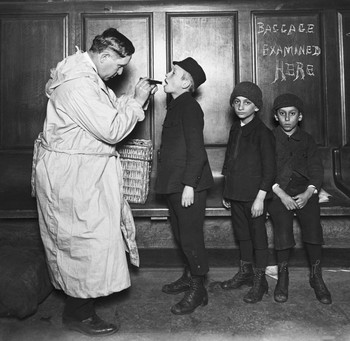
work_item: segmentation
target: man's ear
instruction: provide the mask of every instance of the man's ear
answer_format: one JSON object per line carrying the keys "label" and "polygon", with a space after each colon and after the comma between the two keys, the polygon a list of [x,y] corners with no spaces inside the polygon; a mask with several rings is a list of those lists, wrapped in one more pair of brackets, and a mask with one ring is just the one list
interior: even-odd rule
{"label": "man's ear", "polygon": [[109,52],[105,51],[102,52],[98,55],[99,59],[99,60],[101,64],[108,60],[109,57],[110,59],[110,55]]}
{"label": "man's ear", "polygon": [[302,121],[303,117],[302,113],[299,113],[299,116],[298,121]]}
{"label": "man's ear", "polygon": [[255,106],[254,111],[257,112],[259,111],[259,108]]}
{"label": "man's ear", "polygon": [[278,117],[276,113],[274,116],[276,121],[278,121]]}

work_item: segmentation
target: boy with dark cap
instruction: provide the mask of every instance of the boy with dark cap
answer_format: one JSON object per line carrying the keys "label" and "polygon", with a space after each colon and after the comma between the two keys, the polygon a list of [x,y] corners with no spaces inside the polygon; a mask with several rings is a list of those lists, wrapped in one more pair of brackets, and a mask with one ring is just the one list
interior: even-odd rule
{"label": "boy with dark cap", "polygon": [[266,214],[266,199],[272,196],[271,189],[276,174],[275,157],[275,147],[273,134],[256,115],[262,105],[262,93],[259,87],[251,82],[240,82],[234,89],[230,98],[230,104],[233,108],[238,119],[233,122],[230,132],[222,174],[225,176],[225,183],[223,197],[224,206],[231,209],[232,224],[240,249],[240,267],[238,272],[233,278],[220,283],[222,289],[236,289],[244,285],[253,286],[244,297],[244,301],[248,303],[255,303],[261,300],[264,294],[268,292],[268,284],[264,274],[268,261],[268,242],[265,224]]}
{"label": "boy with dark cap", "polygon": [[183,275],[176,281],[163,286],[162,291],[169,294],[185,293],[181,301],[176,304],[171,308],[171,312],[178,315],[192,313],[198,306],[207,304],[208,300],[207,290],[204,285],[205,276],[209,270],[208,261],[204,242],[203,227],[205,212],[207,189],[213,185],[213,178],[204,146],[203,131],[204,125],[203,112],[197,101],[192,97],[192,93],[207,79],[201,66],[193,58],[189,57],[181,61],[173,62],[173,67],[164,80],[164,92],[172,96],[163,125],[162,140],[158,162],[158,171],[156,185],[156,192],[165,195],[169,209],[171,223],[174,236],[183,257],[184,267]]}
{"label": "boy with dark cap", "polygon": [[269,204],[268,209],[274,226],[274,237],[278,266],[278,279],[274,294],[274,298],[276,302],[282,303],[287,301],[289,280],[288,265],[290,251],[295,245],[293,230],[293,219],[295,214],[299,220],[302,231],[302,239],[306,248],[311,267],[310,284],[314,290],[317,298],[323,304],[332,304],[331,295],[322,279],[321,260],[323,233],[320,221],[320,208],[317,194],[321,187],[323,179],[323,165],[318,153],[317,146],[312,136],[298,127],[298,123],[302,120],[304,111],[303,102],[299,97],[293,94],[286,93],[276,97],[273,106],[275,120],[280,124],[273,131],[276,141],[277,174],[276,181],[273,186],[274,198]]}

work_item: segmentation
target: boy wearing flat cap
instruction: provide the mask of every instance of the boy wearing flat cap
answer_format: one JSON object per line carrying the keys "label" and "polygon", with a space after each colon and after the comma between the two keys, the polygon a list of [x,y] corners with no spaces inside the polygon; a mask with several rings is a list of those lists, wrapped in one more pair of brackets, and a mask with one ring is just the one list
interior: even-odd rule
{"label": "boy wearing flat cap", "polygon": [[265,269],[268,263],[268,242],[265,224],[266,216],[266,199],[273,197],[271,189],[276,175],[275,152],[275,146],[273,134],[257,116],[258,112],[262,105],[262,93],[259,87],[251,82],[240,82],[234,89],[230,98],[230,104],[234,109],[236,119],[231,127],[222,174],[226,177],[223,196],[224,207],[231,208],[231,216],[234,232],[239,244],[240,254],[240,265],[238,273],[230,279],[220,283],[221,288],[226,290],[239,288],[244,285],[252,287],[242,299],[247,303],[255,303],[261,300],[264,294],[268,292],[268,285],[265,275]]}
{"label": "boy wearing flat cap", "polygon": [[208,300],[207,290],[204,285],[205,276],[209,270],[207,255],[205,248],[203,232],[207,190],[214,183],[206,152],[204,147],[203,132],[204,125],[203,112],[197,101],[192,97],[192,93],[206,80],[205,72],[193,58],[189,57],[181,61],[174,61],[172,70],[166,74],[164,82],[164,92],[171,95],[172,99],[167,108],[166,116],[163,124],[162,139],[158,162],[158,171],[156,185],[156,192],[165,195],[169,209],[172,230],[184,261],[184,272],[178,280],[163,286],[162,291],[169,294],[185,293],[183,298],[171,308],[171,312],[178,315],[192,313],[198,306],[207,304]]}
{"label": "boy wearing flat cap", "polygon": [[285,93],[276,98],[273,105],[274,117],[279,124],[273,131],[276,141],[277,177],[273,187],[274,197],[267,207],[273,223],[275,247],[278,265],[278,279],[274,294],[274,298],[276,302],[282,303],[287,301],[289,280],[288,265],[290,251],[295,245],[293,230],[293,222],[294,214],[298,218],[302,232],[302,240],[305,246],[311,267],[310,278],[310,285],[314,289],[316,297],[322,304],[332,304],[331,295],[322,279],[321,256],[323,240],[323,233],[320,221],[320,208],[317,194],[321,187],[323,179],[323,165],[318,153],[317,146],[312,136],[298,127],[298,123],[302,120],[304,111],[302,99],[293,94]]}

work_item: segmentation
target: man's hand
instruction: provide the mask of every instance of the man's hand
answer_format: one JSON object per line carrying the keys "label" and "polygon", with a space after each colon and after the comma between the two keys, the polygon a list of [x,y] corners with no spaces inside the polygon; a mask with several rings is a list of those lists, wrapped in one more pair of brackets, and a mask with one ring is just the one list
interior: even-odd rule
{"label": "man's hand", "polygon": [[181,203],[183,207],[187,207],[191,206],[194,202],[194,188],[186,185],[183,190]]}
{"label": "man's hand", "polygon": [[150,85],[148,81],[149,78],[145,77],[146,78],[141,78],[138,82],[135,87],[135,93],[134,97],[137,102],[143,107],[144,107],[151,94],[153,94],[152,95],[156,93],[158,89],[157,85]]}

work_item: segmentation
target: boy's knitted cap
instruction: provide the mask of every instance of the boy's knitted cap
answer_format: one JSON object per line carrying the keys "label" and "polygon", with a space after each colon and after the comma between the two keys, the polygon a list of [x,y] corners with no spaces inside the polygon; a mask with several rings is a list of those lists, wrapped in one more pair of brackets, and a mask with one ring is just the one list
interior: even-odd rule
{"label": "boy's knitted cap", "polygon": [[256,107],[260,109],[263,103],[262,98],[262,92],[260,88],[255,84],[251,82],[247,81],[245,81],[236,85],[230,97],[230,106],[231,104],[231,107],[233,102],[236,97],[241,96],[247,98],[254,103]]}
{"label": "boy's knitted cap", "polygon": [[191,75],[193,79],[195,88],[197,88],[203,83],[206,81],[206,76],[203,69],[202,68],[198,63],[197,61],[190,57],[187,58],[181,61],[173,61],[173,64],[179,66],[186,71],[191,74]]}
{"label": "boy's knitted cap", "polygon": [[304,108],[303,101],[297,96],[293,94],[289,93],[285,93],[278,96],[274,101],[273,106],[273,110],[276,111],[281,108],[285,107],[289,107],[293,106],[297,108],[299,111],[303,113]]}

